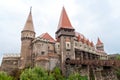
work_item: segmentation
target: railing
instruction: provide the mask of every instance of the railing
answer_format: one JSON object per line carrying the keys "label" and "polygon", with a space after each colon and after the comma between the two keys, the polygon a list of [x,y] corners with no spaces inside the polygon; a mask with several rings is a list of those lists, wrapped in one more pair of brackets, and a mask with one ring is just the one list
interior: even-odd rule
{"label": "railing", "polygon": [[101,66],[109,66],[120,67],[120,60],[82,60],[84,61],[78,60],[70,60],[66,61],[66,64],[75,64],[80,65],[78,64],[88,65]]}

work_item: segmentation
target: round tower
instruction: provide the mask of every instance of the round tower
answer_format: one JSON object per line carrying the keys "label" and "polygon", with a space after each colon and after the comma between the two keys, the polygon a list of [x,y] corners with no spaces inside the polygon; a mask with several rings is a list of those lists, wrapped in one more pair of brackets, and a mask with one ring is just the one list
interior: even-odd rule
{"label": "round tower", "polygon": [[31,59],[32,61],[31,57],[32,59],[31,53],[32,55],[32,49],[31,45],[33,40],[35,37],[35,33],[33,23],[31,11],[31,10],[30,8],[30,12],[27,19],[24,27],[22,31],[21,32],[21,66],[22,68],[29,67],[31,64]]}

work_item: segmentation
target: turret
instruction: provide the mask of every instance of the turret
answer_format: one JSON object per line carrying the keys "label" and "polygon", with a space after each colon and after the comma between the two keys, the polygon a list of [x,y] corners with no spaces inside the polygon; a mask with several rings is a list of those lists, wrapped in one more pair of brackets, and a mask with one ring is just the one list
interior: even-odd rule
{"label": "turret", "polygon": [[74,33],[75,30],[72,26],[67,14],[65,8],[63,7],[59,21],[58,27],[56,32],[56,36],[57,40],[60,36],[64,35],[67,36],[75,36],[75,31]]}
{"label": "turret", "polygon": [[31,45],[32,41],[35,37],[35,33],[34,28],[32,17],[31,9],[30,8],[30,12],[27,19],[24,27],[22,31],[21,32],[21,61],[22,61],[21,65],[22,63],[21,67],[24,67],[22,68],[27,67],[31,65],[31,56],[32,52]]}
{"label": "turret", "polygon": [[100,51],[104,51],[104,45],[98,37],[97,45],[96,43],[96,49]]}
{"label": "turret", "polygon": [[63,74],[65,73],[64,66],[64,62],[69,59],[75,59],[74,48],[73,49],[74,43],[75,29],[73,28],[67,14],[65,9],[63,6],[62,10],[59,22],[58,27],[56,33],[56,39],[59,40],[60,46],[61,61],[61,67]]}

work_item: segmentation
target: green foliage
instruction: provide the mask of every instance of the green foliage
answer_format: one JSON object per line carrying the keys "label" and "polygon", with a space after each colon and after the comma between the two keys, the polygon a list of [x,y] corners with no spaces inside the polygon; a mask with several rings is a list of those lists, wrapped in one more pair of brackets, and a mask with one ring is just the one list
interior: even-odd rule
{"label": "green foliage", "polygon": [[120,69],[118,68],[117,67],[116,72],[118,79],[120,79]]}
{"label": "green foliage", "polygon": [[120,60],[120,55],[117,55],[116,58],[118,60]]}
{"label": "green foliage", "polygon": [[62,76],[60,68],[56,67],[55,67],[53,71],[53,73],[52,73],[56,80],[64,80],[64,77]]}
{"label": "green foliage", "polygon": [[48,79],[46,80],[56,80],[53,74],[51,72],[48,76]]}
{"label": "green foliage", "polygon": [[47,72],[44,72],[46,71],[41,68],[36,67],[32,69],[30,68],[25,70],[25,72],[24,70],[20,76],[20,80],[47,80],[48,75]]}
{"label": "green foliage", "polygon": [[67,78],[64,77],[61,73],[61,72],[60,68],[56,67],[56,69],[55,67],[53,71],[48,73],[48,71],[47,73],[44,69],[37,67],[34,68],[30,69],[32,68],[26,69],[24,70],[20,76],[20,80],[87,80],[87,77],[86,76],[82,76],[78,73],[72,74]]}
{"label": "green foliage", "polygon": [[68,78],[68,80],[88,80],[87,77],[88,76],[82,76],[78,73],[74,73],[76,74],[71,74]]}
{"label": "green foliage", "polygon": [[13,78],[5,73],[6,72],[0,72],[0,80],[13,80]]}

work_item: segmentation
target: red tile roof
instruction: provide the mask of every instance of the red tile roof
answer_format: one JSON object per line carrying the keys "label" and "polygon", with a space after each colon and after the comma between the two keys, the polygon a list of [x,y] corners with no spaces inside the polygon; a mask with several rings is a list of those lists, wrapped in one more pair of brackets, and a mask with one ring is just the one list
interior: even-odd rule
{"label": "red tile roof", "polygon": [[94,47],[94,46],[93,42],[90,42],[88,38],[87,40],[84,35],[78,32],[75,32],[75,35],[78,41],[80,42],[80,41],[92,47]]}
{"label": "red tile roof", "polygon": [[78,39],[79,35],[81,39],[85,36],[84,35],[78,32],[75,32],[75,35]]}
{"label": "red tile roof", "polygon": [[90,42],[88,38],[86,41],[86,43],[89,47],[90,46]]}
{"label": "red tile roof", "polygon": [[98,39],[97,44],[95,45],[99,45],[103,44],[99,38]]}
{"label": "red tile roof", "polygon": [[55,40],[47,33],[43,33],[43,34],[38,37],[51,41],[50,42],[56,43],[55,42]]}
{"label": "red tile roof", "polygon": [[67,14],[65,8],[63,7],[60,18],[58,26],[58,30],[61,28],[74,29],[72,26]]}

